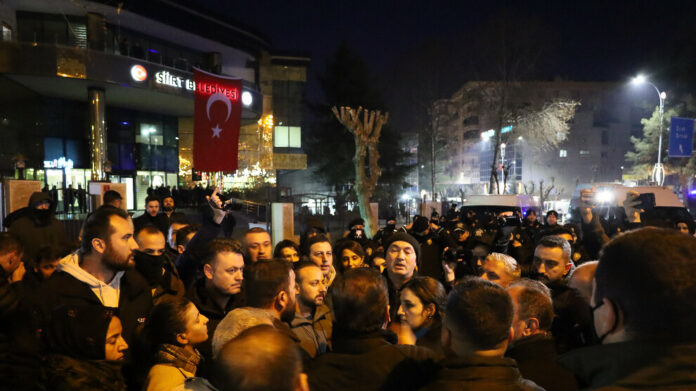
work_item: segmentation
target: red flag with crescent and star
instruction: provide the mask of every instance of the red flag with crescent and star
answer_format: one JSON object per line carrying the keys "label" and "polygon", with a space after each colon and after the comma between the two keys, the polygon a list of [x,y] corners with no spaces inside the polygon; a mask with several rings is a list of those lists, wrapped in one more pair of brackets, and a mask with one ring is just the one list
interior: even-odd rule
{"label": "red flag with crescent and star", "polygon": [[216,172],[221,171],[230,172],[238,169],[238,145],[242,107],[241,105],[242,81],[238,78],[232,78],[211,74],[194,68],[195,95],[194,118],[193,166],[196,171]]}

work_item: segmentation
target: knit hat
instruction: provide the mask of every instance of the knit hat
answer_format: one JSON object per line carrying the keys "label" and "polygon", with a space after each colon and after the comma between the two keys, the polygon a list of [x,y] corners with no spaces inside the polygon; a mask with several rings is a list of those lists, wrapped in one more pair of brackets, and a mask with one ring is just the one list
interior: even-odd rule
{"label": "knit hat", "polygon": [[346,227],[350,230],[353,226],[360,225],[365,225],[365,223],[364,219],[360,218],[355,218],[348,223],[348,227]]}
{"label": "knit hat", "polygon": [[420,261],[420,257],[421,249],[420,244],[414,237],[403,231],[399,231],[389,236],[389,237],[384,246],[385,256],[391,244],[396,241],[403,241],[411,244],[414,249],[416,253],[416,257],[417,261]]}
{"label": "knit hat", "polygon": [[558,218],[558,212],[554,210],[549,210],[546,215],[546,217],[550,217],[548,216],[553,215],[557,218]]}

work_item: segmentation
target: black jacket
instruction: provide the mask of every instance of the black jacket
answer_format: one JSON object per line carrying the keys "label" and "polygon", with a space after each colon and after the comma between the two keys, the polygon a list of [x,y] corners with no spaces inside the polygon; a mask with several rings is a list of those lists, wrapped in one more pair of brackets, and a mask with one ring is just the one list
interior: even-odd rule
{"label": "black jacket", "polygon": [[[62,254],[68,252],[70,244],[63,224],[55,218],[53,212],[55,204],[47,193],[35,192],[30,198],[29,205],[25,212],[18,218],[12,222],[9,228],[9,232],[13,233],[19,237],[24,249],[23,260],[27,266],[33,264],[35,256],[42,247],[46,246],[50,246],[55,250]],[[48,201],[51,205],[50,214],[44,217],[38,215],[39,212],[34,209],[34,205],[42,201]]]}
{"label": "black jacket", "polygon": [[138,231],[146,226],[151,225],[155,226],[157,228],[167,237],[167,232],[169,228],[169,219],[166,214],[160,213],[154,217],[153,217],[146,212],[140,216],[133,218],[134,228],[134,232],[138,233]]}
{"label": "black jacket", "polygon": [[594,343],[592,328],[593,326],[591,312],[589,305],[577,290],[568,286],[565,280],[550,283],[548,286],[551,291],[555,316],[551,329],[553,335],[556,341],[558,352],[563,353],[572,349],[583,347]]}
{"label": "black jacket", "polygon": [[516,341],[508,349],[505,356],[514,359],[517,363],[520,372],[523,377],[532,381],[542,387],[547,391],[571,391],[579,389],[573,373],[561,366],[556,362],[557,352],[555,342],[552,337],[543,335],[533,335]]}
{"label": "black jacket", "polygon": [[464,358],[451,358],[443,360],[440,364],[440,368],[433,379],[420,390],[445,391],[453,390],[499,391],[544,391],[533,382],[522,378],[514,360],[509,358],[499,357],[475,357]]}
{"label": "black jacket", "polygon": [[436,355],[428,349],[416,346],[396,344],[396,335],[390,331],[380,330],[375,332],[352,336],[342,335],[340,331],[334,334],[333,345],[333,351],[324,354],[315,359],[310,365],[308,372],[309,388],[314,391],[365,390],[397,389],[404,390],[400,385],[409,384],[412,377],[414,381],[424,377],[414,369],[419,367],[418,363],[435,360]]}
{"label": "black jacket", "polygon": [[637,341],[626,342],[599,345],[568,352],[558,358],[559,363],[573,371],[581,382],[582,389],[603,390],[696,390],[696,344],[672,345],[660,343]]}
{"label": "black jacket", "polygon": [[[133,340],[134,333],[138,327],[144,325],[152,308],[152,297],[150,288],[142,276],[136,270],[126,270],[121,278],[119,299],[118,316],[123,326],[123,337],[129,345]],[[41,292],[38,296],[43,301],[39,304],[43,321],[47,320],[52,310],[63,304],[74,305],[102,305],[89,286],[64,271],[57,271],[41,286]]]}

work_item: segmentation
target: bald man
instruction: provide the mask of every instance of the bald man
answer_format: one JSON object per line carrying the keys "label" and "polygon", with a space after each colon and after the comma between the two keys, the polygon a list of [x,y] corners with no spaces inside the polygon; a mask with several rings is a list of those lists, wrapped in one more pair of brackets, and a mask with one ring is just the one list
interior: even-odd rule
{"label": "bald man", "polygon": [[220,390],[236,390],[240,391],[269,389],[287,391],[309,391],[307,375],[302,372],[302,358],[297,344],[285,335],[268,325],[260,325],[248,329],[222,347],[211,382]]}
{"label": "bald man", "polygon": [[589,305],[592,294],[592,283],[597,266],[598,261],[590,261],[578,266],[572,273],[569,279],[568,286],[577,290]]}

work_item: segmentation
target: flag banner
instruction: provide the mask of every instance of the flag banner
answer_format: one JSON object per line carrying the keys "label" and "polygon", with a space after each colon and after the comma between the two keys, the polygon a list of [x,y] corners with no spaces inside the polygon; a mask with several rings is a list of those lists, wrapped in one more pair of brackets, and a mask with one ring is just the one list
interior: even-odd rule
{"label": "flag banner", "polygon": [[672,117],[671,122],[669,138],[669,146],[668,153],[669,157],[691,157],[693,146],[694,124],[694,119],[688,118]]}
{"label": "flag banner", "polygon": [[238,168],[238,145],[242,107],[241,105],[242,81],[238,78],[232,78],[211,74],[194,68],[195,95],[194,118],[193,169],[197,171],[214,172],[218,171],[233,172]]}

